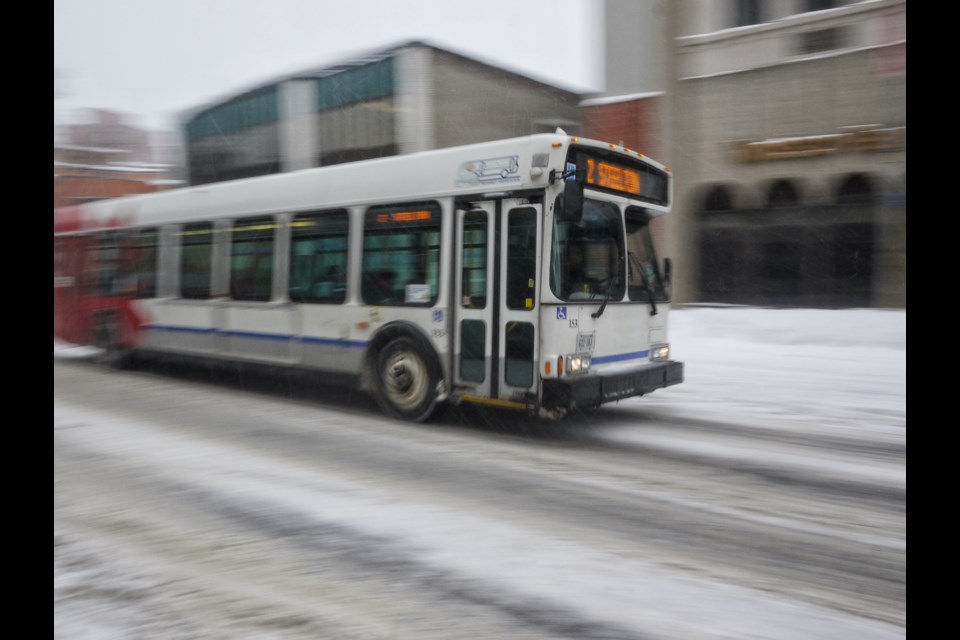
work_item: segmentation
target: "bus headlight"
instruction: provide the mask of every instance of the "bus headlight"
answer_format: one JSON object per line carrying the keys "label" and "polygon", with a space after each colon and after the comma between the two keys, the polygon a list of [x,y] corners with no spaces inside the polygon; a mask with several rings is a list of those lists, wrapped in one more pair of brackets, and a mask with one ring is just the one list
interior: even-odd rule
{"label": "bus headlight", "polygon": [[665,344],[659,345],[652,346],[650,352],[652,361],[662,361],[669,360],[670,356],[670,349],[669,344]]}
{"label": "bus headlight", "polygon": [[591,357],[587,355],[570,355],[565,358],[565,362],[567,373],[571,374],[584,373],[589,370],[591,362]]}

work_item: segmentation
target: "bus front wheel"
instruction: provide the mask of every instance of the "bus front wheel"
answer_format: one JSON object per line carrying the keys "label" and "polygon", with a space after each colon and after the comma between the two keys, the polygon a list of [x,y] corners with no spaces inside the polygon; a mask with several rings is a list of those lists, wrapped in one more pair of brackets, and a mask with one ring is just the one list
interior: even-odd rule
{"label": "bus front wheel", "polygon": [[404,335],[391,341],[377,354],[374,366],[375,382],[375,396],[380,407],[386,414],[399,419],[420,422],[425,421],[434,415],[438,408],[438,385],[440,381],[439,367],[435,362],[416,341]]}

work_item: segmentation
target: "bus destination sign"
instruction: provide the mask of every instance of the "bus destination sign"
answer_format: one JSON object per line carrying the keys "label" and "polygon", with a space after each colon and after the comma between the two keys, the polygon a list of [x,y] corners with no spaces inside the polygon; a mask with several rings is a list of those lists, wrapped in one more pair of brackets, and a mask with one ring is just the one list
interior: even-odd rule
{"label": "bus destination sign", "polygon": [[634,169],[606,161],[588,157],[586,178],[587,184],[617,191],[641,195],[641,173]]}
{"label": "bus destination sign", "polygon": [[625,157],[622,154],[601,149],[590,149],[579,147],[571,147],[566,160],[567,164],[575,166],[578,171],[578,179],[582,179],[586,187],[624,195],[660,205],[669,204],[669,177],[667,171],[651,165],[640,158],[636,159]]}

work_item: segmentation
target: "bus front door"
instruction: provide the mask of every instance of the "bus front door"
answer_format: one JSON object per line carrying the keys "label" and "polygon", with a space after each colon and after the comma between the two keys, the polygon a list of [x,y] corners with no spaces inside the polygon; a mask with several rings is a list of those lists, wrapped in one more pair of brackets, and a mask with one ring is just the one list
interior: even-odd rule
{"label": "bus front door", "polygon": [[540,262],[542,206],[538,204],[529,204],[521,200],[503,200],[501,204],[500,245],[500,285],[498,330],[500,335],[496,336],[500,385],[497,396],[501,401],[524,404],[529,407],[536,396],[538,373],[536,364],[539,360],[538,312],[539,268]]}
{"label": "bus front door", "polygon": [[457,265],[454,334],[454,381],[463,400],[520,408],[529,407],[537,389],[538,337],[537,333],[538,287],[541,235],[541,206],[520,200],[506,199],[499,201],[475,202],[457,209]]}

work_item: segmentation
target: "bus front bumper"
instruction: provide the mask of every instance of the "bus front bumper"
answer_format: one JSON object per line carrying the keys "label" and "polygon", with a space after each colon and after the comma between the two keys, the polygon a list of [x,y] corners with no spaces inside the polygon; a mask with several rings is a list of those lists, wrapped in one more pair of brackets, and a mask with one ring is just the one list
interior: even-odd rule
{"label": "bus front bumper", "polygon": [[592,373],[582,376],[573,376],[543,380],[541,407],[550,410],[572,410],[578,408],[596,407],[602,404],[644,394],[683,382],[683,362],[667,361],[656,363],[652,363],[639,368],[605,373]]}

